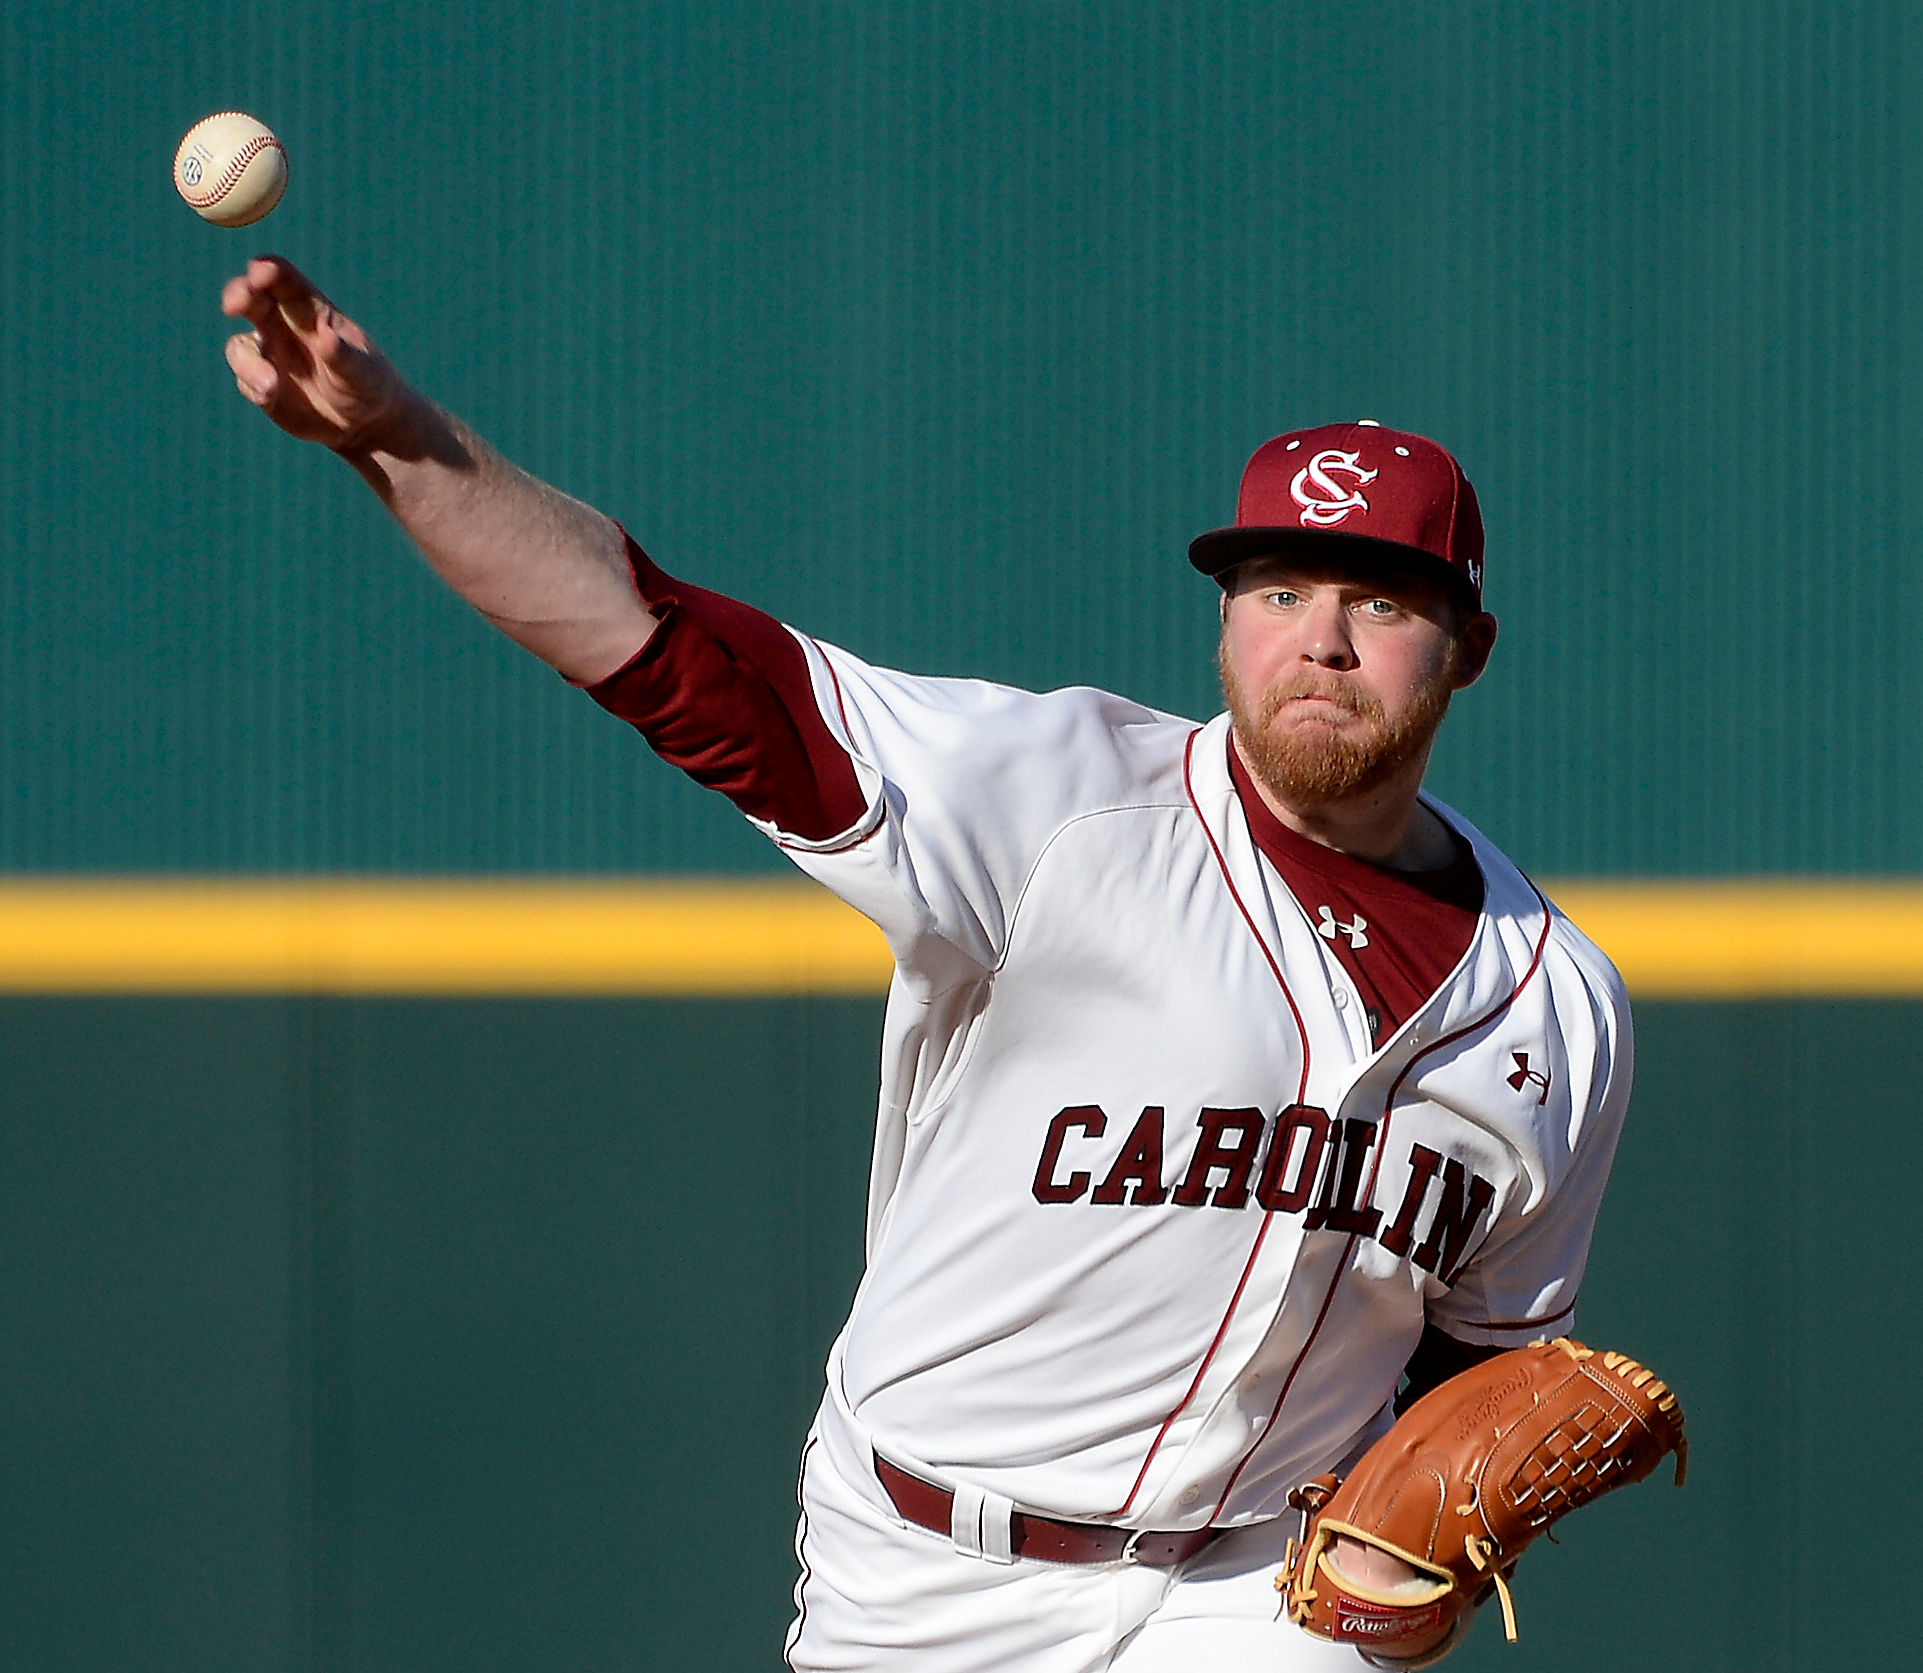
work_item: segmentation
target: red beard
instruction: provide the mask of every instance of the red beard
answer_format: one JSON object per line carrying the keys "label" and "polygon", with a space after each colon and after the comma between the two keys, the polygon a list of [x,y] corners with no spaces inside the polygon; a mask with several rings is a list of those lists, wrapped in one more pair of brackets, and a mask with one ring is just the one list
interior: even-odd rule
{"label": "red beard", "polygon": [[[1287,806],[1313,806],[1346,800],[1379,787],[1427,749],[1449,706],[1460,652],[1452,645],[1445,668],[1399,719],[1391,723],[1379,701],[1327,672],[1306,669],[1268,688],[1252,711],[1229,663],[1224,641],[1217,661],[1239,753],[1255,779]],[[1270,725],[1285,703],[1307,694],[1325,698],[1338,710],[1366,721],[1365,728],[1298,725],[1278,734]]]}

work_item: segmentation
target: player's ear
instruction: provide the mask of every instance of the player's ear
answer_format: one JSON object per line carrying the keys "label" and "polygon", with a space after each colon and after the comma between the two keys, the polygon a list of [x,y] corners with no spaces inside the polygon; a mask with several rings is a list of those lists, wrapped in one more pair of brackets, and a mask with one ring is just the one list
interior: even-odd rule
{"label": "player's ear", "polygon": [[1455,690],[1465,689],[1481,677],[1486,668],[1497,638],[1498,626],[1496,618],[1487,612],[1479,612],[1465,620],[1457,635],[1458,661],[1452,685]]}

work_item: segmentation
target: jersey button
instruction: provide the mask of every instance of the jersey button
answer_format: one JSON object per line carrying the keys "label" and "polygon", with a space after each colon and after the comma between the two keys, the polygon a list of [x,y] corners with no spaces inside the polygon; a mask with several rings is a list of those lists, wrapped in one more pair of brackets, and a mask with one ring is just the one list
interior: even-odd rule
{"label": "jersey button", "polygon": [[1333,993],[1333,1003],[1337,1009],[1345,1009],[1349,1002],[1349,997],[1346,991],[1341,989],[1335,989]]}
{"label": "jersey button", "polygon": [[1192,1485],[1181,1492],[1178,1503],[1184,1506],[1190,1506],[1200,1498],[1200,1488]]}

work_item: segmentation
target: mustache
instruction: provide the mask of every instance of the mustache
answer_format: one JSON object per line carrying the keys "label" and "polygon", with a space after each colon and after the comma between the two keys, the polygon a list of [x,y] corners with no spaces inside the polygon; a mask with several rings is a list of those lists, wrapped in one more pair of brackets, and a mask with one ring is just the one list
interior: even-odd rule
{"label": "mustache", "polygon": [[1303,698],[1320,698],[1345,713],[1379,721],[1385,713],[1377,700],[1345,682],[1307,669],[1275,682],[1263,692],[1258,708],[1259,719],[1265,723],[1272,719],[1287,702]]}

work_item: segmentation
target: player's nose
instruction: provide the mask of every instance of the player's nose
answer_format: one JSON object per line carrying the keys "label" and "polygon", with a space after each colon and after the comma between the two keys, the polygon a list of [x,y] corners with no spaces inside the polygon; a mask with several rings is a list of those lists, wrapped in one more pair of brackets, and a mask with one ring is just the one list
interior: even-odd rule
{"label": "player's nose", "polygon": [[1313,602],[1308,608],[1303,626],[1302,659],[1315,665],[1343,671],[1353,670],[1359,662],[1350,632],[1347,610],[1339,599],[1324,597]]}

